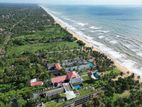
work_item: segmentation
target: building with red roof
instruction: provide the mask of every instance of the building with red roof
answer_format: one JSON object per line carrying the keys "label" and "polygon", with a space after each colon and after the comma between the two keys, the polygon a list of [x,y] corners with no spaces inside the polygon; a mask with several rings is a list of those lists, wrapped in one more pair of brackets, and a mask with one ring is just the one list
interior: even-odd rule
{"label": "building with red roof", "polygon": [[65,75],[63,76],[58,76],[51,79],[52,84],[57,84],[55,83],[59,84],[57,83],[63,83],[66,79],[67,76]]}
{"label": "building with red roof", "polygon": [[52,84],[56,84],[65,82],[66,80],[70,80],[74,78],[78,78],[80,76],[74,71],[70,72],[68,72],[67,75],[62,76],[58,76],[51,79]]}
{"label": "building with red roof", "polygon": [[56,70],[60,71],[61,69],[62,71],[62,66],[58,63],[54,65]]}
{"label": "building with red roof", "polygon": [[35,81],[37,82],[32,82],[30,83],[32,87],[33,86],[42,86],[44,83],[41,81]]}
{"label": "building with red roof", "polygon": [[67,79],[69,80],[75,78],[79,77],[78,76],[78,74],[74,71],[70,72],[68,72],[67,75]]}

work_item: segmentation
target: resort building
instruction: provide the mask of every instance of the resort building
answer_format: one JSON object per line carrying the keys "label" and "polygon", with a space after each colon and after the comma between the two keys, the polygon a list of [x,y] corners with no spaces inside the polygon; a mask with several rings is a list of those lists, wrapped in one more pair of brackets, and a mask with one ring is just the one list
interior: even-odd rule
{"label": "resort building", "polygon": [[66,75],[62,76],[58,76],[51,79],[52,84],[55,85],[60,84],[58,83],[63,83],[66,79]]}
{"label": "resort building", "polygon": [[88,62],[88,63],[80,65],[74,66],[69,67],[65,68],[66,73],[67,72],[75,70],[81,71],[82,70],[87,70],[92,68],[96,66],[91,62]]}
{"label": "resort building", "polygon": [[75,78],[71,79],[69,83],[70,83],[71,87],[74,89],[80,89],[82,85],[83,79],[81,78]]}
{"label": "resort building", "polygon": [[[81,78],[78,74],[77,72],[73,71],[69,72],[65,75],[61,76],[59,76],[55,77],[51,79],[51,81],[53,85],[57,85],[61,83],[73,81],[75,78]],[[74,80],[74,82],[75,82],[75,81]]]}
{"label": "resort building", "polygon": [[66,60],[62,62],[62,66],[64,66],[66,72],[75,71],[73,70],[78,71],[79,71],[91,69],[95,67],[96,67],[96,62],[94,58],[86,60],[82,59],[77,59],[79,58],[71,60]]}
{"label": "resort building", "polygon": [[42,95],[44,95],[46,97],[50,97],[64,92],[64,88],[62,87],[60,88],[58,88],[46,91],[41,92],[33,93],[33,98],[36,98]]}
{"label": "resort building", "polygon": [[67,75],[67,80],[71,80],[71,79],[79,77],[78,73],[74,71],[70,71],[72,72],[68,72]]}
{"label": "resort building", "polygon": [[62,87],[60,88],[59,88],[51,90],[44,92],[46,95],[47,96],[49,97],[52,96],[59,94],[64,92],[64,88]]}
{"label": "resort building", "polygon": [[100,73],[97,71],[99,70],[91,71],[89,69],[88,74],[91,78],[95,80],[100,79]]}

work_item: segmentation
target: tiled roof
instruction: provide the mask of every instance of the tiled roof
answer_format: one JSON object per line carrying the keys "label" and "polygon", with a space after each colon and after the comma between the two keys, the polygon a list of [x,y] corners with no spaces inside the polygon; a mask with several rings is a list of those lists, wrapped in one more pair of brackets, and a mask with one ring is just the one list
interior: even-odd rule
{"label": "tiled roof", "polygon": [[67,75],[67,79],[69,80],[73,78],[75,78],[79,75],[74,71],[70,72],[68,72]]}
{"label": "tiled roof", "polygon": [[51,81],[53,84],[58,83],[62,83],[66,80],[70,80],[71,79],[79,77],[78,76],[78,74],[74,71],[70,72],[68,72],[67,75],[62,76],[58,76],[51,79]]}
{"label": "tiled roof", "polygon": [[66,75],[62,76],[59,76],[51,79],[51,81],[53,84],[57,83],[61,83],[65,81],[66,79]]}
{"label": "tiled roof", "polygon": [[38,81],[37,82],[33,82],[32,81],[31,86],[42,86],[44,83],[42,81]]}
{"label": "tiled roof", "polygon": [[62,68],[60,64],[58,63],[56,64],[55,65],[55,69],[58,70],[62,70]]}

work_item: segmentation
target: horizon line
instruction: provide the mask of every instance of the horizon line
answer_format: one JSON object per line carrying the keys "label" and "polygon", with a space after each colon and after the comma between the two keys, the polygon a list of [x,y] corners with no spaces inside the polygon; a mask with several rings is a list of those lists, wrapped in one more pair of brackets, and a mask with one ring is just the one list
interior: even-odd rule
{"label": "horizon line", "polygon": [[100,4],[102,3],[90,4],[65,4],[67,3],[63,4],[59,4],[47,3],[34,3],[28,2],[30,3],[24,2],[0,2],[0,4],[31,4],[44,5],[70,5],[68,6],[72,5],[70,6],[75,5],[86,5],[90,6],[88,5],[92,6],[95,5],[93,6],[98,5],[107,5],[114,6],[112,5],[117,6],[121,5],[124,6],[142,6],[142,4],[124,4],[118,3],[120,4],[112,3],[109,4],[107,3],[102,4],[104,3]]}

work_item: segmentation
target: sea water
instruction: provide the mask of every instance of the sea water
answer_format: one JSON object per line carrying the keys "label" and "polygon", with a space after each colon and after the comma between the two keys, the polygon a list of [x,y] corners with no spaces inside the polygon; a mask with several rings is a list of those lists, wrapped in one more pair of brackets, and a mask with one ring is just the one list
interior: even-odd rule
{"label": "sea water", "polygon": [[101,6],[81,6],[83,5],[69,6],[64,5],[56,6],[50,6],[44,5],[44,7],[48,8],[53,15],[54,15],[72,27],[72,30],[74,30],[79,33],[86,36],[84,36],[84,37],[93,43],[94,47],[96,47],[100,49],[105,53],[110,55],[116,60],[120,63],[125,66],[130,70],[137,74],[138,75],[142,76],[142,6]]}

